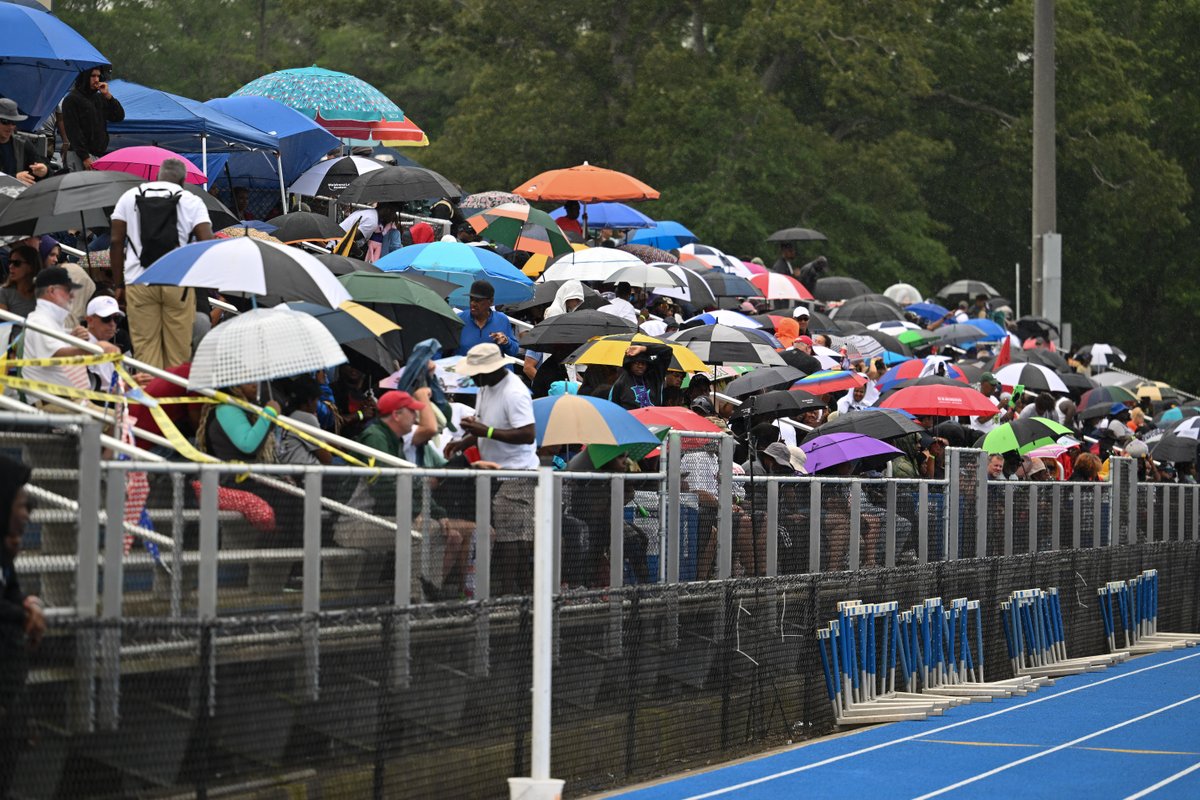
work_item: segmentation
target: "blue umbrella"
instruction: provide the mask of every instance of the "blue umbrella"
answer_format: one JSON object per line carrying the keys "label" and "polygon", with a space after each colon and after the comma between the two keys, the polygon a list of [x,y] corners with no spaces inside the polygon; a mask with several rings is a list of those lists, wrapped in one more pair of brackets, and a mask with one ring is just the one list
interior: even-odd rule
{"label": "blue umbrella", "polygon": [[[616,403],[596,397],[566,394],[542,398],[533,401],[537,447],[569,445],[599,445],[610,460],[616,453],[605,448],[613,446],[647,445],[652,449],[660,444],[658,437],[628,411]],[[593,457],[593,464],[600,465]]]}
{"label": "blue umbrella", "polygon": [[1008,333],[1006,329],[997,323],[987,319],[982,318],[969,320],[970,325],[984,332],[984,341],[1002,340],[1007,337]]}
{"label": "blue umbrella", "polygon": [[698,242],[699,238],[683,225],[674,221],[658,221],[651,227],[634,231],[627,235],[626,244],[642,244],[666,250],[676,249],[690,243]]}
{"label": "blue umbrella", "polygon": [[[607,227],[617,229],[644,228],[652,226],[656,223],[651,218],[629,206],[618,202],[600,202],[587,204],[587,219],[589,228],[593,229]],[[551,217],[556,219],[564,216],[565,210],[562,206],[549,213]]]}
{"label": "blue umbrella", "polygon": [[905,307],[905,310],[917,314],[921,319],[931,322],[944,318],[949,312],[945,307],[934,303],[923,302],[911,304]]}
{"label": "blue umbrella", "polygon": [[110,62],[82,36],[55,16],[38,9],[7,2],[0,4],[0,30],[4,31],[4,45],[0,60],[0,82],[4,95],[16,101],[21,112],[28,115],[28,119],[20,123],[20,129],[28,131],[35,131],[68,92],[81,71],[98,66],[107,66]]}
{"label": "blue umbrella", "polygon": [[534,284],[531,279],[503,258],[484,248],[474,247],[456,242],[435,242],[427,244],[412,245],[392,252],[377,261],[374,265],[386,272],[401,272],[412,270],[424,275],[453,283],[459,286],[448,298],[450,304],[460,308],[467,308],[469,286],[476,280],[487,280],[495,289],[495,304],[502,305],[521,302],[532,297]]}

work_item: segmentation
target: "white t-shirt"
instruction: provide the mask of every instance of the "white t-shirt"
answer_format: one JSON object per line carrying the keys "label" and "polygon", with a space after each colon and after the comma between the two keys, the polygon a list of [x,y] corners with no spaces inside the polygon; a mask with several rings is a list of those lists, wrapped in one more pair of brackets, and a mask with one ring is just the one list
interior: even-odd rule
{"label": "white t-shirt", "polygon": [[[22,368],[22,377],[31,380],[51,383],[78,388],[88,389],[86,368],[79,368],[76,373],[82,372],[82,385],[78,384],[79,375],[74,376],[68,372],[68,368],[59,366],[41,367],[28,366]],[[67,342],[41,333],[28,327],[24,334],[23,357],[29,359],[51,358],[59,350],[70,346]],[[38,299],[35,310],[29,314],[26,320],[47,329],[67,332],[65,325],[70,311],[44,299]]]}
{"label": "white t-shirt", "polygon": [[631,324],[637,326],[639,323],[638,315],[634,306],[626,300],[619,298],[614,298],[607,304],[598,310],[618,317],[627,321]]}
{"label": "white t-shirt", "polygon": [[[498,429],[512,429],[531,425],[535,422],[530,391],[514,373],[506,370],[503,379],[496,385],[479,389],[476,407],[476,417],[482,424]],[[534,444],[510,444],[482,437],[478,437],[478,447],[482,460],[495,462],[505,469],[537,469],[539,462]]]}
{"label": "white t-shirt", "polygon": [[180,246],[187,244],[195,227],[204,223],[212,224],[208,211],[200,198],[182,189],[178,184],[162,181],[151,181],[129,190],[118,200],[111,219],[124,221],[127,225],[124,274],[126,282],[136,280],[145,271],[138,259],[142,249],[140,233],[140,223],[136,205],[137,198],[140,192],[145,192],[153,196],[165,196],[169,194],[181,193],[177,209],[177,230]]}
{"label": "white t-shirt", "polygon": [[379,227],[378,216],[377,210],[372,208],[357,210],[340,223],[343,230],[349,232],[357,220],[359,223],[359,231],[367,240],[371,237]]}

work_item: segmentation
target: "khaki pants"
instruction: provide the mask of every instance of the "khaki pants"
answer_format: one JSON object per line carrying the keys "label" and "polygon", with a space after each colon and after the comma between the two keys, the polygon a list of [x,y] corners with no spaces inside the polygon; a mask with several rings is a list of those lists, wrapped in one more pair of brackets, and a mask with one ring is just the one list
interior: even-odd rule
{"label": "khaki pants", "polygon": [[126,307],[134,358],[164,369],[189,361],[191,357],[192,330],[195,318],[195,299],[186,287],[131,285],[126,288]]}

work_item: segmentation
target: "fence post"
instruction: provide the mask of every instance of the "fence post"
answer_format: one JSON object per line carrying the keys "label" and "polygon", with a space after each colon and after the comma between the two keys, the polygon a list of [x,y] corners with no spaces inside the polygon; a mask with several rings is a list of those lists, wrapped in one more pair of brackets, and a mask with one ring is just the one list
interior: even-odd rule
{"label": "fence post", "polygon": [[918,563],[923,564],[928,563],[929,510],[928,481],[920,481],[918,488]]}
{"label": "fence post", "polygon": [[681,439],[680,433],[672,431],[667,440],[666,480],[668,497],[667,504],[667,518],[665,532],[666,581],[673,588],[666,593],[667,606],[664,637],[667,648],[672,650],[678,647],[679,621],[679,596],[677,588],[680,580],[680,566],[683,538],[681,519]]}
{"label": "fence post", "polygon": [[394,689],[408,688],[411,682],[410,651],[411,617],[407,610],[411,606],[412,594],[412,545],[413,475],[408,471],[401,471],[396,478],[396,512],[395,567],[393,605],[398,609],[404,609],[394,619],[394,633],[392,637],[391,679],[390,687]]}
{"label": "fence post", "polygon": [[200,481],[201,485],[199,539],[198,598],[197,613],[200,620],[211,620],[217,617],[217,569],[218,547],[218,489],[220,473],[217,468],[212,465],[205,464],[200,466]]}
{"label": "fence post", "polygon": [[718,579],[728,579],[732,574],[733,541],[732,530],[733,483],[732,478],[733,440],[731,436],[723,436],[719,441],[718,502]]}
{"label": "fence post", "polygon": [[182,616],[184,528],[183,512],[184,508],[184,475],[179,472],[171,472],[172,492],[172,540],[173,544],[171,557],[172,567],[170,578],[170,607],[172,617],[177,619]]}
{"label": "fence post", "polygon": [[1156,501],[1157,485],[1148,482],[1146,495],[1147,497],[1146,515],[1147,521],[1147,542],[1154,542],[1155,521],[1154,518]]}
{"label": "fence post", "polygon": [[1055,551],[1060,550],[1062,492],[1063,488],[1061,484],[1056,483],[1051,486],[1052,496],[1052,500],[1051,504],[1052,512],[1051,539],[1051,549]]}
{"label": "fence post", "polygon": [[1139,482],[1135,464],[1135,469],[1132,470],[1129,477],[1129,486],[1128,490],[1129,496],[1128,524],[1126,540],[1126,544],[1135,544],[1139,539],[1137,531]]}
{"label": "fence post", "polygon": [[897,483],[893,480],[886,483],[886,496],[885,567],[895,567],[896,555]]}
{"label": "fence post", "polygon": [[[609,584],[611,588],[621,588],[624,583],[624,494],[625,481],[623,476],[615,475],[610,479],[610,565]],[[621,592],[611,592],[609,599],[609,609],[607,633],[607,656],[616,657],[621,654],[623,596]],[[552,501],[551,508],[559,508]]]}
{"label": "fence post", "polygon": [[949,450],[948,478],[943,559],[947,561],[952,561],[958,558],[960,510],[962,499],[962,450],[955,448]]}
{"label": "fence post", "polygon": [[976,497],[975,506],[976,546],[976,557],[987,557],[988,516],[987,453],[981,450],[974,450],[971,455],[975,462],[974,477],[974,488]]}
{"label": "fence post", "polygon": [[[1004,485],[1004,556],[1012,556],[1015,550],[1014,535],[1014,502],[1016,485],[1007,481]],[[982,555],[987,555],[985,551]]]}
{"label": "fence post", "polygon": [[1039,485],[1035,482],[1031,482],[1029,486],[1029,497],[1028,501],[1029,513],[1028,535],[1029,539],[1028,549],[1031,554],[1039,550],[1038,543],[1038,535],[1039,531],[1038,518],[1039,492]]}
{"label": "fence post", "polygon": [[808,572],[821,573],[821,536],[822,498],[822,482],[817,479],[810,479],[809,543],[809,559]]}
{"label": "fence post", "polygon": [[1124,482],[1124,476],[1128,469],[1128,464],[1125,458],[1113,458],[1111,462],[1110,474],[1109,507],[1109,514],[1108,545],[1113,546],[1119,544],[1120,510],[1119,500]]}
{"label": "fence post", "polygon": [[1076,483],[1073,485],[1072,504],[1073,508],[1072,519],[1072,549],[1079,549],[1081,542],[1082,512],[1082,484]]}
{"label": "fence post", "polygon": [[1103,485],[1096,482],[1093,486],[1092,499],[1093,509],[1092,542],[1091,547],[1101,547],[1103,497],[1102,493]]}
{"label": "fence post", "polygon": [[[75,577],[75,615],[82,620],[93,620],[97,615],[99,543],[100,474],[97,468],[101,458],[100,425],[86,421],[79,426],[78,474],[79,488],[78,504],[79,514],[77,541],[77,561]],[[72,689],[73,700],[69,712],[69,727],[74,732],[90,732],[94,730],[95,708],[94,686],[96,647],[96,630],[94,626],[80,628],[76,638],[75,679]]]}
{"label": "fence post", "polygon": [[[475,600],[480,601],[490,599],[491,556],[491,478],[485,472],[476,477],[476,523],[475,537],[476,569]],[[490,671],[490,613],[482,606],[476,615],[475,650],[472,673],[478,677],[487,677]]]}
{"label": "fence post", "polygon": [[778,557],[779,541],[779,483],[777,479],[766,478],[767,482],[767,493],[765,557],[766,562],[764,575],[772,577],[779,575]]}
{"label": "fence post", "polygon": [[850,487],[850,520],[848,568],[851,572],[860,569],[862,544],[861,539],[861,482],[857,479],[852,479]]}
{"label": "fence post", "polygon": [[[322,471],[309,467],[304,476],[303,521],[303,554],[302,635],[305,654],[305,676],[306,696],[312,701],[319,700],[320,684],[320,640],[318,614],[320,610],[321,578],[322,573],[320,560],[322,479]],[[399,554],[396,561],[399,567]]]}
{"label": "fence post", "polygon": [[115,731],[119,724],[120,643],[121,631],[119,624],[122,614],[125,492],[126,471],[109,467],[106,471],[106,523],[104,527],[104,576],[101,619],[113,625],[105,625],[100,632],[100,665],[97,716],[98,727],[102,730]]}

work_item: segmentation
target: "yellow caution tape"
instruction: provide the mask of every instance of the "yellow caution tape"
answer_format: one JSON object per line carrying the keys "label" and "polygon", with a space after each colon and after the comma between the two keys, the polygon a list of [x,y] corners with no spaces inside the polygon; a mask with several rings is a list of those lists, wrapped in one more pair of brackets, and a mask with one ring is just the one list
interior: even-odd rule
{"label": "yellow caution tape", "polygon": [[68,366],[89,366],[119,361],[124,357],[119,353],[105,353],[101,355],[55,357],[35,359],[24,358],[8,360],[0,359],[0,366],[7,367],[45,367]]}

